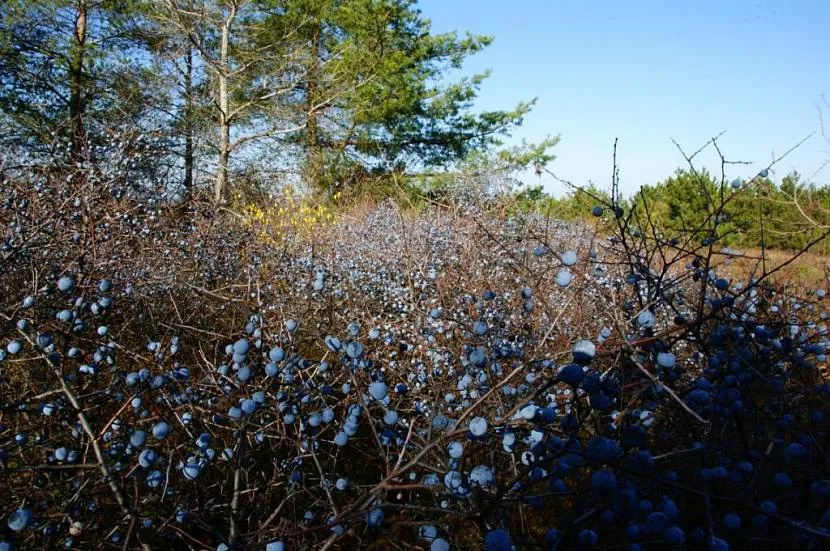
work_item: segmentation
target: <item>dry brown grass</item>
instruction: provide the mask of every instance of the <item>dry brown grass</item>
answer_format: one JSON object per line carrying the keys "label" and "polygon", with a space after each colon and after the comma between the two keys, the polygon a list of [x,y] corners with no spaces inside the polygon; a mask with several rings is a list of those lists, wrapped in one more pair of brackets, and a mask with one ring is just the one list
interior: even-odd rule
{"label": "dry brown grass", "polygon": [[812,291],[826,285],[828,276],[830,272],[830,256],[808,252],[799,255],[796,251],[774,250],[768,250],[763,252],[759,249],[747,249],[742,251],[743,255],[737,256],[718,254],[717,259],[726,269],[726,273],[735,278],[746,280],[753,275],[757,277],[766,272],[776,271],[770,277],[771,281],[779,285],[786,285],[793,291]]}

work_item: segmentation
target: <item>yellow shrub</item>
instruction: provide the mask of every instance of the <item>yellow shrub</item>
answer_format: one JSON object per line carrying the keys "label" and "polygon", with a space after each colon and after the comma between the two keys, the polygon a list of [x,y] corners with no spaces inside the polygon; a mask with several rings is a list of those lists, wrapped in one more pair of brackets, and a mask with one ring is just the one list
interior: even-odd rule
{"label": "yellow shrub", "polygon": [[258,203],[240,201],[243,197],[233,197],[238,206],[237,210],[242,212],[243,223],[249,228],[255,230],[255,235],[264,242],[273,244],[281,243],[286,237],[307,236],[317,227],[333,222],[337,218],[331,205],[296,193],[291,187],[286,187],[281,197],[276,198],[272,204]]}

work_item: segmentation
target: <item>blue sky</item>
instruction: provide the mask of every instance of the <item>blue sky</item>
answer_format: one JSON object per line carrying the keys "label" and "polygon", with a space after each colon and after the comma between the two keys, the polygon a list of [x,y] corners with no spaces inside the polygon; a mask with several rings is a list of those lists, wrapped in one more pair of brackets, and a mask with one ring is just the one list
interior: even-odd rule
{"label": "blue sky", "polygon": [[[728,167],[728,177],[751,175],[810,133],[818,133],[773,169],[777,180],[794,169],[819,184],[830,183],[830,167],[820,168],[830,157],[830,145],[820,134],[818,105],[824,92],[830,102],[830,0],[739,1],[735,0],[681,2],[633,0],[513,0],[422,0],[417,5],[433,24],[433,32],[464,31],[494,36],[494,44],[466,61],[464,74],[492,69],[492,75],[484,84],[475,107],[482,109],[510,108],[519,100],[538,97],[537,104],[514,139],[538,140],[549,134],[562,136],[549,169],[579,185],[592,181],[604,189],[610,184],[612,141],[619,136],[618,159],[623,193],[630,196],[640,185],[660,181],[686,163],[670,139],[692,152],[721,131],[727,131],[719,142],[728,159],[755,162],[749,167]],[[714,151],[700,157],[700,164],[720,175],[720,162]],[[565,187],[546,176],[541,181],[549,192],[560,194]],[[830,114],[824,114],[830,135]]]}

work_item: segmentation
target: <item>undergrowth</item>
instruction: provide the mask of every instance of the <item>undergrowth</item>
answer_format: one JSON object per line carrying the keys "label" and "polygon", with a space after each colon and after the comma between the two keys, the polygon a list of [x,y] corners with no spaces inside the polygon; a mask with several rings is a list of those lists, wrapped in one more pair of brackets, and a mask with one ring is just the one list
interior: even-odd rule
{"label": "undergrowth", "polygon": [[388,202],[344,213],[289,202],[234,205],[218,210],[195,199],[176,206],[129,198],[120,180],[37,173],[3,181],[1,218],[5,233],[0,262],[2,349],[0,358],[0,484],[4,489],[2,546],[15,547],[252,549],[397,548],[445,549],[695,548],[821,549],[830,537],[826,290],[787,283],[778,276],[805,250],[778,261],[722,249],[716,201],[704,226],[667,237],[649,228],[641,211],[625,210],[612,198],[597,198],[584,223],[568,223],[467,198],[413,213]]}

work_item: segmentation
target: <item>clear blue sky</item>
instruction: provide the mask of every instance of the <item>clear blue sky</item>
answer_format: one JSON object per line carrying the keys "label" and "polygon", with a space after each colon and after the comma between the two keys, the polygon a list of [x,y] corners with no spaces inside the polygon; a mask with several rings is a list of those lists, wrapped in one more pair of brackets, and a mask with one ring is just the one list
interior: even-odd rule
{"label": "clear blue sky", "polygon": [[[629,196],[642,185],[664,179],[686,163],[670,140],[674,138],[690,152],[721,131],[727,131],[719,142],[728,159],[755,162],[751,167],[729,167],[729,177],[750,175],[813,131],[818,134],[774,169],[776,181],[793,169],[821,184],[830,182],[830,166],[819,170],[830,155],[830,144],[821,137],[817,106],[825,92],[830,102],[830,0],[783,0],[775,1],[697,0],[693,2],[621,0],[423,0],[417,5],[433,24],[433,32],[466,31],[494,36],[494,44],[466,61],[464,74],[492,69],[492,76],[485,81],[475,107],[482,109],[510,108],[519,100],[538,97],[538,104],[514,137],[537,141],[547,135],[562,135],[550,170],[580,186],[591,180],[604,189],[610,183],[612,141],[619,136],[618,161],[623,192]],[[720,163],[714,153],[701,157],[701,164],[720,175]],[[564,187],[545,176],[542,181],[548,191],[559,195]],[[824,115],[830,135],[830,111]]]}

